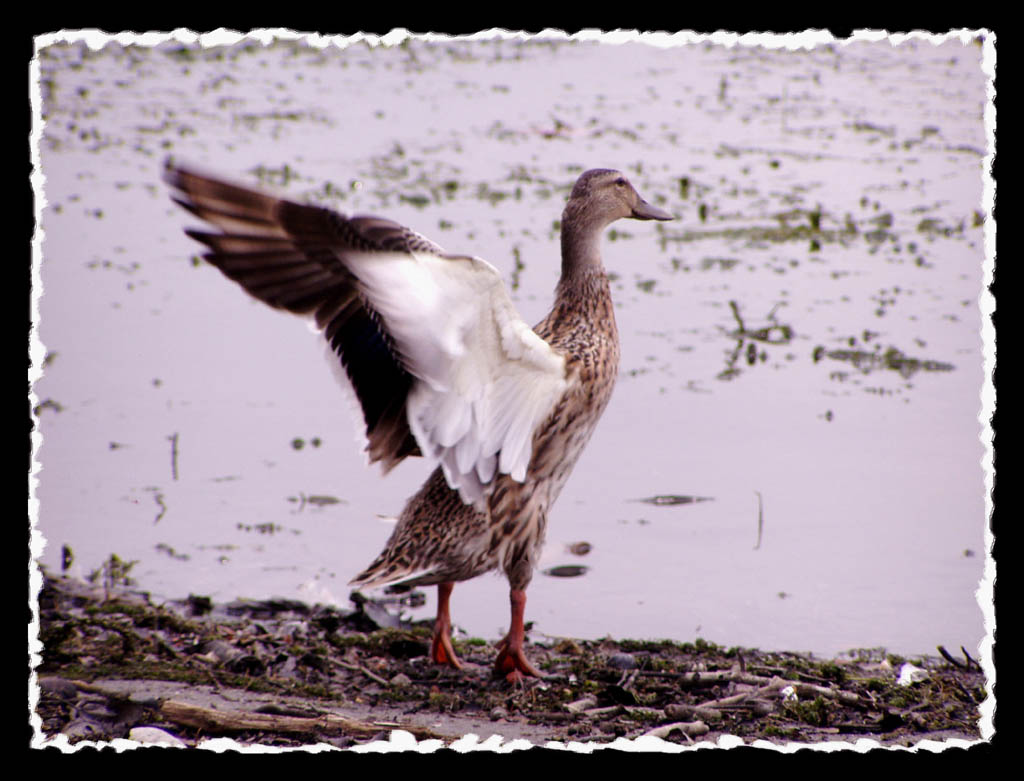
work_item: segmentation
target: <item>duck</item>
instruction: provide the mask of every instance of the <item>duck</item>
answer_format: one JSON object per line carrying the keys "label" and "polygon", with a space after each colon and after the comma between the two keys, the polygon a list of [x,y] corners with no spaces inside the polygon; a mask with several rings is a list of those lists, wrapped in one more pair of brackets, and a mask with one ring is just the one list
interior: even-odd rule
{"label": "duck", "polygon": [[574,181],[561,217],[561,271],[550,313],[531,329],[518,314],[497,268],[479,257],[449,252],[416,231],[382,216],[354,215],[261,192],[168,160],[163,174],[175,202],[207,225],[184,231],[206,248],[202,257],[253,297],[273,307],[309,317],[325,340],[329,360],[345,390],[356,398],[367,459],[387,472],[408,457],[427,457],[438,464],[419,490],[406,503],[382,552],[349,583],[362,589],[387,585],[438,586],[437,609],[429,652],[433,663],[463,669],[452,643],[450,599],[455,584],[499,568],[509,580],[510,631],[498,644],[492,674],[512,682],[544,675],[524,654],[526,593],[545,539],[548,515],[611,398],[618,372],[620,348],[609,279],[599,249],[605,229],[618,219],[670,221],[674,215],[644,200],[622,172],[611,169],[588,169]]}

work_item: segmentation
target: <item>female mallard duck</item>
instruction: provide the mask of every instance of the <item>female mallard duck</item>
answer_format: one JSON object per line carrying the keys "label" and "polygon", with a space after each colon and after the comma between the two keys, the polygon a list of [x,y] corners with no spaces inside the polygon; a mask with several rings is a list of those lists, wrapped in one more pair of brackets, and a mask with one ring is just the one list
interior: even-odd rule
{"label": "female mallard duck", "polygon": [[329,344],[343,380],[353,388],[365,418],[368,458],[382,462],[385,472],[409,455],[427,455],[441,464],[406,505],[382,554],[351,583],[369,587],[397,582],[438,586],[439,601],[431,651],[433,661],[461,667],[451,643],[449,599],[454,584],[501,566],[510,581],[511,627],[500,645],[494,673],[516,681],[523,675],[542,676],[523,652],[525,595],[544,539],[548,514],[608,402],[618,373],[619,347],[610,289],[598,247],[603,229],[619,218],[670,220],[672,215],[645,202],[619,171],[587,170],[576,181],[561,219],[562,270],[552,311],[532,330],[518,316],[496,269],[480,258],[449,254],[424,237],[387,219],[369,216],[347,217],[326,208],[290,202],[168,164],[164,178],[179,193],[174,200],[221,232],[185,231],[210,249],[204,257],[252,295],[270,305],[313,317]]}

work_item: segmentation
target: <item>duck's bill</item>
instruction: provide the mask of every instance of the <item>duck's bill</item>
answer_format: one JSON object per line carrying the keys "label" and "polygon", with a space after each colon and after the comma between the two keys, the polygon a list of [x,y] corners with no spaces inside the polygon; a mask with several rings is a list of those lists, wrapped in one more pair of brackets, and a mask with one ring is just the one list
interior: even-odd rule
{"label": "duck's bill", "polygon": [[643,200],[639,200],[633,209],[632,218],[644,220],[673,220],[674,216],[667,212],[654,206]]}

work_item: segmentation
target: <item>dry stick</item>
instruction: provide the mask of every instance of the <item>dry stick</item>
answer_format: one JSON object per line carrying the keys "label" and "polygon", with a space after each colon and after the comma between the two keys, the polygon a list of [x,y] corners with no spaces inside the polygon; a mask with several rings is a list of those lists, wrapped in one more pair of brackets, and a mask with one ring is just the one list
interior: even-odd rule
{"label": "dry stick", "polygon": [[177,724],[213,732],[254,730],[268,732],[299,733],[348,733],[363,736],[372,736],[386,729],[395,728],[406,730],[420,739],[456,740],[460,737],[436,732],[426,727],[389,723],[369,722],[329,713],[316,717],[303,717],[241,712],[229,712],[211,709],[175,700],[168,700],[163,702],[159,710],[161,716]]}
{"label": "dry stick", "polygon": [[[775,676],[768,678],[751,674],[735,669],[700,672],[678,673],[656,673],[660,677],[672,677],[677,679],[681,687],[709,686],[725,682],[739,683],[757,687],[764,693],[776,692],[791,685],[799,696],[821,696],[839,700],[845,704],[859,706],[864,704],[863,698],[852,692],[804,682],[788,680]],[[746,694],[734,696],[742,699]],[[713,703],[703,703],[703,708]]]}
{"label": "dry stick", "polygon": [[735,668],[733,669],[697,672],[677,673],[657,673],[658,677],[670,677],[678,679],[681,686],[709,686],[724,682],[742,683],[754,686],[763,686],[768,684],[774,679],[743,672]]}
{"label": "dry stick", "polygon": [[784,689],[791,687],[797,696],[810,697],[815,697],[819,696],[837,700],[846,705],[857,707],[866,707],[866,703],[855,693],[813,684],[783,679],[776,676],[756,689],[728,697],[699,704],[701,708],[727,707],[742,704],[750,700],[755,700],[765,698],[779,698]]}
{"label": "dry stick", "polygon": [[369,670],[364,666],[348,663],[336,658],[333,661],[340,666],[355,672],[360,672],[376,682],[384,686],[391,686],[390,682]]}
{"label": "dry stick", "polygon": [[624,672],[616,685],[623,689],[631,687],[634,683],[639,670],[633,669]]}
{"label": "dry stick", "polygon": [[843,704],[856,707],[866,707],[867,703],[857,693],[804,682],[790,681],[775,677],[773,681],[773,686],[777,686],[779,691],[788,686],[792,686],[798,696],[809,697],[814,695],[837,700]]}
{"label": "dry stick", "polygon": [[721,721],[722,717],[722,712],[717,709],[708,707],[701,705],[696,706],[692,705],[670,704],[665,706],[664,711],[667,717],[680,720]]}
{"label": "dry stick", "polygon": [[592,696],[587,696],[579,700],[569,703],[565,705],[566,710],[574,714],[581,713],[587,709],[596,707],[597,703],[597,699]]}
{"label": "dry stick", "polygon": [[957,660],[941,645],[936,648],[942,656],[949,662],[957,668],[963,669],[965,665]]}
{"label": "dry stick", "polygon": [[168,700],[157,697],[138,699],[100,685],[73,679],[73,684],[81,691],[97,694],[107,698],[122,701],[127,699],[136,704],[158,711],[161,716],[174,723],[213,732],[223,732],[252,730],[268,732],[293,733],[345,733],[363,736],[373,736],[384,730],[401,729],[409,732],[419,739],[438,739],[452,742],[462,737],[438,732],[426,727],[383,721],[370,722],[330,713],[315,717],[302,717],[218,710],[176,700]]}
{"label": "dry stick", "polygon": [[[684,705],[668,705],[665,709],[667,716],[676,717],[691,713],[713,720],[712,714],[719,709],[772,707],[769,700],[780,698],[784,689],[790,686],[798,697],[823,697],[835,700],[849,706],[861,708],[870,707],[868,703],[855,693],[809,683],[788,680],[775,676],[770,679],[733,670],[681,674],[680,686],[710,685],[725,682],[743,683],[757,688],[730,696],[704,702],[696,706]],[[597,711],[586,711],[587,715],[597,715]]]}
{"label": "dry stick", "polygon": [[742,707],[752,707],[759,701],[763,701],[762,696],[766,693],[770,696],[778,695],[778,692],[771,691],[770,687],[763,687],[759,689],[746,691],[741,693],[701,703],[698,707],[705,710],[711,710],[726,709]]}
{"label": "dry stick", "polygon": [[565,714],[567,718],[580,713],[586,717],[591,719],[609,716],[616,716],[627,715],[632,717],[653,720],[666,718],[666,712],[662,709],[640,706],[631,706],[619,704],[610,706],[592,708],[584,710],[574,710],[569,714]]}
{"label": "dry stick", "polygon": [[618,714],[624,712],[624,709],[622,705],[615,705],[611,706],[600,707],[587,709],[582,711],[584,715],[591,718],[605,716],[613,714]]}
{"label": "dry stick", "polygon": [[961,650],[964,654],[966,659],[969,666],[972,665],[979,671],[982,671],[983,669],[979,662],[971,657],[970,655],[962,645]]}

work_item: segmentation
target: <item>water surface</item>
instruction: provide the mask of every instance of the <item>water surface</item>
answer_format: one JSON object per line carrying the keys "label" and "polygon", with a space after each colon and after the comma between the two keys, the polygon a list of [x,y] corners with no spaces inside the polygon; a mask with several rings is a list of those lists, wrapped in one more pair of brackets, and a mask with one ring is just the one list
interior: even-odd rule
{"label": "water surface", "polygon": [[[48,359],[34,390],[43,442],[38,454],[38,530],[47,543],[39,560],[56,571],[66,544],[79,574],[93,572],[110,553],[132,561],[135,581],[161,598],[286,596],[348,604],[347,581],[377,554],[402,506],[432,467],[408,461],[383,479],[355,447],[354,419],[305,323],[253,301],[195,256],[199,248],[181,232],[189,217],[171,203],[159,175],[170,154],[242,182],[353,212],[381,213],[417,229],[452,251],[476,253],[501,269],[526,320],[536,322],[547,312],[558,271],[557,220],[574,178],[587,167],[619,167],[646,198],[679,216],[673,224],[618,222],[604,242],[622,340],[623,366],[615,397],[552,515],[542,570],[582,564],[581,577],[535,576],[527,613],[539,635],[671,638],[823,653],[880,645],[899,653],[931,652],[938,644],[975,650],[985,631],[975,594],[985,563],[985,492],[979,394],[984,383],[980,301],[984,266],[985,76],[976,42],[859,42],[800,49],[537,40],[411,41],[397,46],[312,47],[300,41],[218,47],[52,44],[39,53],[43,124],[39,149],[44,198],[38,331]],[[484,576],[454,590],[455,623],[471,635],[497,639],[508,625],[507,584],[501,576]]]}

